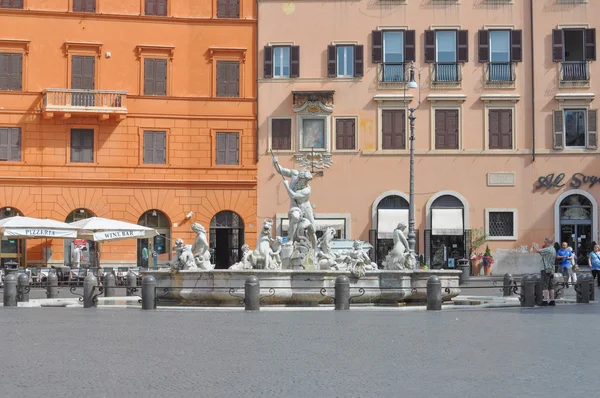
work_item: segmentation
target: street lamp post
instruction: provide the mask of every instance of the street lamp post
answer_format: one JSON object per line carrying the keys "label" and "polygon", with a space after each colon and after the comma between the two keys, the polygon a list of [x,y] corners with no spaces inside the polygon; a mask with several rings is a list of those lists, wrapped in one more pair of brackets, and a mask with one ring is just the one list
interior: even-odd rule
{"label": "street lamp post", "polygon": [[[405,107],[406,105],[406,89],[419,89],[419,101],[416,108],[412,107],[408,108],[409,113],[408,117],[410,124],[410,136],[409,138],[410,144],[409,151],[410,155],[409,196],[409,211],[408,240],[409,248],[412,253],[415,253],[416,240],[415,227],[414,185],[414,161],[415,119],[416,119],[415,112],[419,107],[421,102],[421,91],[420,87],[421,71],[415,68],[412,62],[409,67],[410,76],[410,80],[404,87],[404,95]],[[417,71],[419,84],[415,80],[415,70]]]}

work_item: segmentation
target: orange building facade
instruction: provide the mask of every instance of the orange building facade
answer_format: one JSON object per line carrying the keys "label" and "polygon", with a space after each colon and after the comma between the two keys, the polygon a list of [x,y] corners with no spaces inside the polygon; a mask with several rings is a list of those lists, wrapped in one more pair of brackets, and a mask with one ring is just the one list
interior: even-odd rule
{"label": "orange building facade", "polygon": [[[238,256],[242,243],[254,244],[256,240],[257,189],[256,142],[256,2],[248,0],[10,0],[0,6],[0,218],[17,214],[69,222],[93,215],[156,227],[161,235],[150,242],[130,240],[87,245],[84,261],[91,265],[100,260],[101,266],[160,264],[171,260],[172,241],[179,237],[192,244],[191,223],[198,222],[208,230],[217,268],[227,267]],[[0,252],[1,263],[16,262],[21,266],[71,264],[72,241],[57,240],[3,240]]]}

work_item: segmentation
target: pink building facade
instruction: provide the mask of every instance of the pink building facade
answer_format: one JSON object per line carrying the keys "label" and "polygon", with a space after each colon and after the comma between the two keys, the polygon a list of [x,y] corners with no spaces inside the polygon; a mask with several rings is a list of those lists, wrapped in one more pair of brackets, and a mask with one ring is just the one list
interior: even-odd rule
{"label": "pink building facade", "polygon": [[[278,234],[286,236],[288,195],[271,162],[271,149],[284,167],[313,170],[312,201],[319,230],[333,225],[340,238],[365,240],[374,245],[373,256],[380,263],[392,243],[390,234],[399,222],[408,222],[410,132],[407,108],[415,107],[415,210],[418,251],[431,268],[451,267],[471,253],[471,237],[484,230],[488,237],[480,252],[488,245],[496,260],[491,273],[538,271],[540,258],[529,250],[547,236],[570,243],[577,251],[579,264],[587,264],[587,254],[598,238],[598,203],[600,182],[595,95],[600,88],[596,58],[596,34],[593,19],[600,11],[600,4],[591,1],[433,0],[363,1],[279,1],[259,2],[259,110],[259,182],[258,219],[273,218]],[[406,89],[411,63],[416,68],[415,79],[421,89]]]}

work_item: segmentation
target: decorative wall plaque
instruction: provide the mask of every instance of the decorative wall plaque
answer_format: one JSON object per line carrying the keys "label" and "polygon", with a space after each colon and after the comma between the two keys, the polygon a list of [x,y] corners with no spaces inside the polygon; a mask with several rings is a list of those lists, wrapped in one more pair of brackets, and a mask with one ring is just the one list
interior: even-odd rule
{"label": "decorative wall plaque", "polygon": [[515,172],[492,172],[487,174],[488,180],[488,186],[515,186]]}

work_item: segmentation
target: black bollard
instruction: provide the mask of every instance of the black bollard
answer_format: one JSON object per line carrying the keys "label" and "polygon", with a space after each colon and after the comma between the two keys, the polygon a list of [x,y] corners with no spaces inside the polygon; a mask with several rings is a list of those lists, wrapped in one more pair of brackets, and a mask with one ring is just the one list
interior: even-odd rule
{"label": "black bollard", "polygon": [[505,297],[512,296],[513,294],[513,287],[514,281],[512,276],[509,272],[504,275],[503,284],[503,296]]}
{"label": "black bollard", "polygon": [[336,278],[335,283],[335,310],[349,310],[350,306],[350,282],[348,277],[344,275],[341,275]]}
{"label": "black bollard", "polygon": [[534,280],[535,284],[534,292],[535,300],[535,305],[540,306],[542,306],[543,300],[544,302],[543,291],[543,285],[541,276],[541,272],[540,274],[533,274],[532,276]]}
{"label": "black bollard", "polygon": [[126,284],[128,288],[126,290],[126,295],[129,296],[134,296],[134,293],[132,289],[137,287],[137,278],[135,274],[131,271],[129,271],[126,277]]}
{"label": "black bollard", "polygon": [[96,307],[96,301],[94,297],[95,292],[98,284],[97,278],[89,271],[84,280],[83,285],[83,298],[84,308],[92,308]]}
{"label": "black bollard", "polygon": [[46,292],[47,298],[57,298],[58,294],[58,278],[55,270],[53,268],[49,273],[47,279],[47,290]]}
{"label": "black bollard", "polygon": [[428,278],[427,285],[427,310],[433,310],[438,311],[442,309],[442,303],[441,282],[438,276],[433,275]]}
{"label": "black bollard", "polygon": [[[590,281],[587,274],[582,274],[578,279],[577,285],[578,284],[579,285],[580,293],[578,293],[577,298],[578,296],[578,300],[577,302],[589,304],[590,300]],[[581,301],[579,301],[579,297],[581,297]]]}
{"label": "black bollard", "polygon": [[17,307],[17,277],[12,273],[5,276],[4,285],[4,307]]}
{"label": "black bollard", "polygon": [[260,310],[260,284],[259,279],[255,276],[249,276],[245,282],[245,310],[250,311],[256,311]]}
{"label": "black bollard", "polygon": [[535,281],[532,274],[528,274],[524,275],[521,281],[521,293],[523,297],[521,299],[521,307],[535,307]]}
{"label": "black bollard", "polygon": [[143,278],[142,283],[142,310],[152,310],[156,309],[156,289],[157,283],[155,277],[148,275]]}
{"label": "black bollard", "polygon": [[104,296],[107,297],[112,297],[116,296],[116,280],[115,276],[113,272],[109,272],[104,278]]}
{"label": "black bollard", "polygon": [[595,282],[594,277],[590,274],[588,274],[589,284],[590,298],[590,302],[593,301],[595,301]]}
{"label": "black bollard", "polygon": [[17,298],[18,302],[29,302],[29,278],[27,274],[23,273],[21,273],[18,277],[18,279]]}

